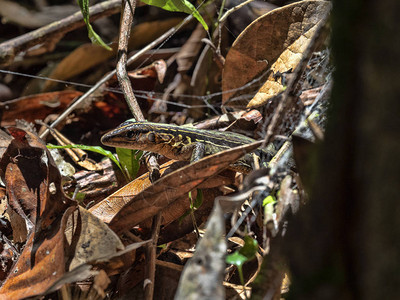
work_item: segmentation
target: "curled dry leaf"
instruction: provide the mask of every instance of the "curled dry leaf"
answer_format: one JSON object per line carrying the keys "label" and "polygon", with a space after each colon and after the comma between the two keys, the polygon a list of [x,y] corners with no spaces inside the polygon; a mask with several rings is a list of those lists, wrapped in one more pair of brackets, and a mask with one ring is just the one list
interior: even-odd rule
{"label": "curled dry leaf", "polygon": [[109,225],[115,232],[121,233],[129,229],[150,217],[155,215],[165,208],[173,203],[177,199],[195,188],[208,179],[222,171],[245,154],[254,150],[260,146],[263,142],[256,142],[251,144],[230,149],[204,158],[169,174],[163,177],[148,188],[144,190],[137,195],[129,202],[123,206],[113,218]]}
{"label": "curled dry leaf", "polygon": [[[167,65],[165,61],[163,60],[158,60],[143,68],[134,71],[128,72],[128,76],[132,78],[140,79],[143,78],[149,78],[153,79],[157,78],[160,83],[163,83],[165,76],[166,71],[167,69]],[[150,90],[154,89],[154,83],[152,88]]]}
{"label": "curled dry leaf", "polygon": [[[10,209],[24,220],[26,225],[28,234],[26,243],[21,254],[9,273],[0,291],[0,298],[18,299],[43,294],[58,288],[64,283],[85,279],[82,272],[66,274],[67,271],[79,268],[83,265],[93,265],[100,266],[108,272],[115,274],[128,260],[131,264],[133,257],[127,260],[128,256],[120,257],[124,254],[133,256],[128,253],[148,242],[138,243],[125,247],[116,234],[97,218],[82,208],[78,208],[76,203],[64,195],[61,184],[61,176],[49,152],[44,144],[36,135],[17,128],[8,129],[14,138],[11,142],[0,163],[2,178],[6,185]],[[92,272],[86,272],[87,276]]]}
{"label": "curled dry leaf", "polygon": [[[232,106],[245,105],[252,108],[263,105],[271,98],[284,90],[284,84],[282,84],[280,75],[293,71],[301,59],[302,53],[307,47],[320,20],[325,16],[331,5],[329,1],[300,1],[274,10],[259,18],[248,26],[235,41],[227,56],[223,73],[222,87],[223,91],[223,104]],[[249,99],[248,94],[254,95],[255,90],[260,86],[259,82],[266,82],[250,102],[241,99]],[[243,88],[246,84],[254,81],[254,85]]]}
{"label": "curled dry leaf", "polygon": [[[149,173],[147,172],[139,177],[133,181],[129,183],[114,193],[95,205],[89,208],[89,213],[90,212],[104,222],[107,223],[111,222],[112,218],[120,211],[125,204],[127,204],[133,200],[135,196],[151,185],[149,177]],[[160,175],[162,175],[167,171],[175,170],[174,165],[176,166],[175,161],[171,160],[160,167]],[[183,166],[180,162],[180,166]]]}

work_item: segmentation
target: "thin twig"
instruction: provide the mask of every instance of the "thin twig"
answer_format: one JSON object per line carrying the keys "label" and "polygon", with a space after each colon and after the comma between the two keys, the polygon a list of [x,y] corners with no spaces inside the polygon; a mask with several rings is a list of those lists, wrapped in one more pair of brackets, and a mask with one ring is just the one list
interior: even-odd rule
{"label": "thin twig", "polygon": [[248,0],[230,9],[219,19],[219,23],[223,23],[231,13],[235,12],[237,10],[255,0]]}
{"label": "thin twig", "polygon": [[118,44],[118,61],[116,69],[116,74],[125,98],[130,109],[132,113],[136,120],[143,121],[145,120],[134,94],[133,89],[126,70],[127,62],[128,42],[130,35],[132,25],[133,21],[133,16],[136,5],[136,0],[132,0],[132,2],[130,5],[125,3],[121,22],[119,39]]}
{"label": "thin twig", "polygon": [[160,212],[153,218],[152,233],[152,243],[146,247],[146,255],[148,263],[147,265],[145,283],[145,300],[152,300],[154,293],[155,274],[156,264],[156,257],[157,243],[159,235],[162,217],[162,213]]}

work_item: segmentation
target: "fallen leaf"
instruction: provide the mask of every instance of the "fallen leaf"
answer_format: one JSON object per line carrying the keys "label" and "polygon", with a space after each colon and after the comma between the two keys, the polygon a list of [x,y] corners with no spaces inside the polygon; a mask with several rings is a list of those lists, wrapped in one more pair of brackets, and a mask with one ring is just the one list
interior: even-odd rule
{"label": "fallen leaf", "polygon": [[[306,49],[311,38],[321,19],[331,7],[330,1],[300,1],[274,10],[257,19],[246,28],[235,41],[227,56],[223,73],[222,87],[223,91],[223,104],[232,106],[245,105],[249,108],[264,105],[268,100],[284,90],[284,85],[281,80],[282,74],[291,72],[301,60],[302,52]],[[266,82],[250,102],[248,102],[249,96],[254,95],[255,90],[260,86],[260,82]],[[254,85],[247,86],[251,81]]]}
{"label": "fallen leaf", "polygon": [[232,162],[236,161],[246,153],[254,150],[260,146],[263,142],[256,142],[251,144],[234,148],[211,155],[189,165],[179,169],[158,180],[148,188],[138,194],[129,202],[123,206],[113,218],[109,225],[115,232],[121,233],[136,225],[150,217],[155,215],[174,201],[185,194],[197,187],[207,179],[217,174],[229,166]]}
{"label": "fallen leaf", "polygon": [[77,91],[70,91],[62,91],[38,94],[19,98],[0,103],[0,110],[4,113],[1,122],[1,126],[11,126],[15,125],[15,119],[23,119],[29,122],[33,122],[37,119],[43,120],[50,114],[58,114],[64,111],[67,106],[76,98],[83,94]]}
{"label": "fallen leaf", "polygon": [[65,229],[65,237],[68,246],[74,244],[73,248],[75,252],[69,265],[69,271],[82,264],[104,257],[113,255],[119,251],[126,249],[116,234],[106,225],[92,214],[80,206],[79,209],[74,211],[69,217]]}
{"label": "fallen leaf", "polygon": [[2,179],[6,186],[10,207],[23,218],[26,224],[28,235],[28,239],[21,254],[9,273],[0,290],[0,298],[19,299],[39,294],[45,290],[65,272],[64,239],[64,227],[66,218],[76,207],[76,203],[65,196],[62,190],[60,174],[50,154],[43,143],[36,135],[17,128],[8,128],[14,138],[11,142],[0,162],[0,168],[2,172]]}

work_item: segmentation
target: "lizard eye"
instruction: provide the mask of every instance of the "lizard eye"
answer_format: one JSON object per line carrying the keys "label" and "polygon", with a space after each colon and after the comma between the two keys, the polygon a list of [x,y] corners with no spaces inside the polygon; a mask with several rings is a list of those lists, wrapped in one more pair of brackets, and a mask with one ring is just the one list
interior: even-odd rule
{"label": "lizard eye", "polygon": [[129,131],[126,133],[126,137],[130,139],[132,139],[135,135],[133,131]]}
{"label": "lizard eye", "polygon": [[151,142],[155,142],[155,134],[153,133],[149,133],[147,136],[148,140]]}

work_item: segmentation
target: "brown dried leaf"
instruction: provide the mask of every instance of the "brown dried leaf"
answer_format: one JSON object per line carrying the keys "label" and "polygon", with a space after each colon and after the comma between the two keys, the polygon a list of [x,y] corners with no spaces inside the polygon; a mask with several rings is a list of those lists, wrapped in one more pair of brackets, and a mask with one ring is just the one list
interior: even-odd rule
{"label": "brown dried leaf", "polygon": [[[149,173],[147,172],[123,187],[89,209],[89,211],[104,222],[109,223],[114,216],[121,210],[124,205],[134,200],[135,196],[136,196],[152,184],[149,179]],[[184,196],[180,197],[168,206],[163,209],[163,219],[162,224],[165,225],[171,223],[183,214],[189,209],[189,203],[186,193]],[[234,184],[234,176],[229,176],[233,171],[226,170],[231,173],[218,174],[211,179],[205,181],[196,188],[209,189],[223,185]],[[160,175],[164,176],[188,164],[187,162],[179,162],[172,160],[164,164],[160,168]]]}
{"label": "brown dried leaf", "polygon": [[253,151],[263,143],[261,142],[257,142],[247,145],[238,147],[211,155],[171,173],[163,177],[148,188],[140,193],[120,210],[111,221],[109,225],[112,229],[118,233],[125,231],[150,217],[155,215],[180,197],[198,186],[207,179],[217,174],[244,155],[245,153]]}
{"label": "brown dried leaf", "polygon": [[[223,74],[222,88],[224,92],[222,101],[226,105],[241,105],[246,104],[249,108],[263,105],[272,97],[283,91],[284,87],[277,75],[294,70],[301,59],[302,53],[307,47],[320,20],[330,8],[331,4],[327,1],[300,1],[274,10],[259,18],[247,27],[235,41],[227,56]],[[250,102],[244,101],[237,101],[233,102],[236,97],[243,96],[247,93],[254,93],[254,87],[243,89],[242,86],[258,78],[265,81],[264,85]]]}
{"label": "brown dried leaf", "polygon": [[60,92],[43,93],[19,98],[7,101],[0,104],[0,109],[3,113],[3,117],[1,122],[1,126],[11,126],[15,125],[15,119],[23,119],[29,122],[33,122],[37,119],[43,120],[50,114],[58,114],[65,110],[65,109],[70,102],[81,95],[83,93],[76,91],[58,91]]}
{"label": "brown dried leaf", "polygon": [[116,234],[111,230],[101,221],[82,207],[79,207],[79,210],[75,210],[69,217],[65,229],[65,237],[68,246],[74,244],[75,252],[69,265],[69,271],[80,265],[106,256],[112,256],[120,250],[126,249]]}
{"label": "brown dried leaf", "polygon": [[136,79],[145,78],[157,78],[160,83],[163,83],[164,77],[165,79],[165,74],[167,69],[167,65],[165,61],[161,59],[154,62],[148,66],[145,67],[134,71],[128,72],[128,76],[132,78],[138,78]]}
{"label": "brown dried leaf", "polygon": [[[135,196],[151,185],[149,177],[149,173],[147,172],[139,177],[133,181],[129,183],[114,193],[95,205],[89,208],[89,212],[104,222],[107,223],[111,222],[112,218],[120,211],[123,206],[133,200]],[[182,166],[182,162],[176,163],[176,161],[171,160],[160,167],[160,175],[163,175],[166,171],[169,173],[178,168],[178,166]]]}
{"label": "brown dried leaf", "polygon": [[67,217],[76,207],[76,203],[72,201],[63,194],[60,174],[50,154],[42,141],[38,139],[36,135],[16,128],[10,128],[9,130],[14,138],[0,162],[0,168],[2,172],[2,180],[6,184],[10,207],[25,220],[28,231],[28,239],[20,256],[10,271],[6,280],[0,290],[0,297],[17,299],[32,296],[43,292],[65,272],[64,239],[64,227]]}
{"label": "brown dried leaf", "polygon": [[193,65],[198,54],[201,49],[203,44],[201,40],[206,37],[207,32],[204,30],[203,26],[199,23],[189,38],[181,48],[176,57],[176,61],[178,66],[178,72],[186,73]]}

